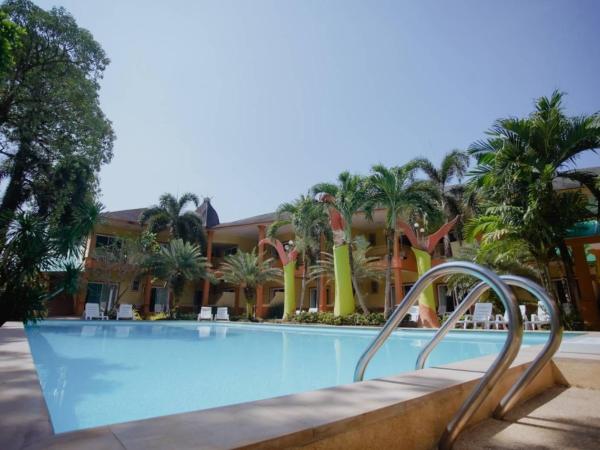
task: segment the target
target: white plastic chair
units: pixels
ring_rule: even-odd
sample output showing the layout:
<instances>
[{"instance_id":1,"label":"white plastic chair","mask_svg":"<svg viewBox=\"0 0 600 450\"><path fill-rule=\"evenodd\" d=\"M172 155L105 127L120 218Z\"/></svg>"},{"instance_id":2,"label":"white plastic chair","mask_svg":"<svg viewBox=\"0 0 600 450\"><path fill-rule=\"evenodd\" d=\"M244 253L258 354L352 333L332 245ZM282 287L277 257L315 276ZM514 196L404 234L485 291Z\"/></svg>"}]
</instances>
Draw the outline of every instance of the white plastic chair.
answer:
<instances>
[{"instance_id":1,"label":"white plastic chair","mask_svg":"<svg viewBox=\"0 0 600 450\"><path fill-rule=\"evenodd\" d=\"M418 322L419 318L419 306L415 305L416 306L411 306L408 311L407 314L412 322Z\"/></svg>"},{"instance_id":2,"label":"white plastic chair","mask_svg":"<svg viewBox=\"0 0 600 450\"><path fill-rule=\"evenodd\" d=\"M209 306L207 307L202 306L200 312L197 317L198 322L199 321L204 320L213 320L212 309L213 308Z\"/></svg>"},{"instance_id":3,"label":"white plastic chair","mask_svg":"<svg viewBox=\"0 0 600 450\"><path fill-rule=\"evenodd\" d=\"M463 324L463 329L467 329L468 324L472 324L474 329L477 328L477 324L481 324L484 329L490 329L490 324L494 322L494 319L492 315L493 305L490 303L476 303L473 315L467 314L464 319L458 321L457 324Z\"/></svg>"},{"instance_id":4,"label":"white plastic chair","mask_svg":"<svg viewBox=\"0 0 600 450\"><path fill-rule=\"evenodd\" d=\"M309 308L308 311L310 313L318 313L318 308L316 307L312 307L314 308Z\"/></svg>"},{"instance_id":5,"label":"white plastic chair","mask_svg":"<svg viewBox=\"0 0 600 450\"><path fill-rule=\"evenodd\" d=\"M215 320L220 320L229 321L228 307L218 307L217 310L216 317L215 315Z\"/></svg>"},{"instance_id":6,"label":"white plastic chair","mask_svg":"<svg viewBox=\"0 0 600 450\"><path fill-rule=\"evenodd\" d=\"M537 314L532 314L529 323L532 330L538 329L542 329L541 326L544 325L550 325L550 317L546 310L544 309L542 305L538 303L538 307Z\"/></svg>"},{"instance_id":7,"label":"white plastic chair","mask_svg":"<svg viewBox=\"0 0 600 450\"><path fill-rule=\"evenodd\" d=\"M120 304L118 309L117 314L116 320L125 319L133 320L134 317L133 312L133 305L129 304Z\"/></svg>"},{"instance_id":8,"label":"white plastic chair","mask_svg":"<svg viewBox=\"0 0 600 450\"><path fill-rule=\"evenodd\" d=\"M506 311L503 315L497 314L494 321L491 324L499 331L500 327L505 328L508 326L508 315ZM526 305L519 305L520 312L523 319L523 325L526 330L530 322L527 317L526 312Z\"/></svg>"},{"instance_id":9,"label":"white plastic chair","mask_svg":"<svg viewBox=\"0 0 600 450\"><path fill-rule=\"evenodd\" d=\"M91 320L95 319L106 320L109 318L100 312L100 307L98 303L86 303L85 306L85 320Z\"/></svg>"}]
</instances>

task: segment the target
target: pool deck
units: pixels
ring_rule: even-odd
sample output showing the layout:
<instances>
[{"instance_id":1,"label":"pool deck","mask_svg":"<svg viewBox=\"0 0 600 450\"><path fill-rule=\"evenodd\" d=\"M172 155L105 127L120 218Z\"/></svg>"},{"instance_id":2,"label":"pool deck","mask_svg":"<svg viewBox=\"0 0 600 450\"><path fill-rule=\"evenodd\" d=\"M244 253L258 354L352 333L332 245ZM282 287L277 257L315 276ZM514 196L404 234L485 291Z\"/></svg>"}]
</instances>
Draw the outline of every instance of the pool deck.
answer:
<instances>
[{"instance_id":1,"label":"pool deck","mask_svg":"<svg viewBox=\"0 0 600 450\"><path fill-rule=\"evenodd\" d=\"M466 361L380 379L236 405L142 420L54 435L23 327L21 323L6 323L0 330L0 448L7 450L60 449L139 449L148 450L169 448L188 449L265 448L303 447L320 448L374 448L397 447L400 439L407 448L417 441L424 448L434 446L437 439L425 417L444 424L496 356L486 356ZM564 341L552 364L536 378L529 396L545 391L555 380L557 366L571 385L576 385L579 379L595 384L592 389L600 389L600 333L588 333ZM511 366L511 383L538 352L539 346L523 349ZM498 392L475 417L476 422L486 419L502 392ZM399 433L380 433L381 427L388 427L403 414ZM446 406L442 412L438 406L441 400Z\"/></svg>"}]
</instances>

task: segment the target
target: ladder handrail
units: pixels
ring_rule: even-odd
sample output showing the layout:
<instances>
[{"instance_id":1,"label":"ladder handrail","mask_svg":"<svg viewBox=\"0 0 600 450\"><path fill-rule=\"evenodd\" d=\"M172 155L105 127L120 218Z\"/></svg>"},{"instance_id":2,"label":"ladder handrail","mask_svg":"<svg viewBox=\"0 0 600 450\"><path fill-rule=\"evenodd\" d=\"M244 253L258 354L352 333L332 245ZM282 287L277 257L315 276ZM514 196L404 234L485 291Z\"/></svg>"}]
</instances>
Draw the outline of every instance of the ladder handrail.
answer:
<instances>
[{"instance_id":1,"label":"ladder handrail","mask_svg":"<svg viewBox=\"0 0 600 450\"><path fill-rule=\"evenodd\" d=\"M503 275L499 277L507 284L524 289L544 304L550 317L551 332L548 340L542 350L537 356L532 363L500 401L494 412L494 416L500 419L513 407L522 395L525 388L542 369L555 353L560 345L562 338L563 328L560 318L558 308L555 301L549 297L545 290L538 284L526 278L513 275ZM479 283L461 303L425 347L420 352L415 366L416 370L423 369L429 355L436 346L455 325L463 314L471 307L489 287L483 283Z\"/></svg>"},{"instance_id":2,"label":"ladder handrail","mask_svg":"<svg viewBox=\"0 0 600 450\"><path fill-rule=\"evenodd\" d=\"M413 286L406 297L394 311L386 323L375 338L361 356L355 368L354 381L362 381L369 362L405 316L409 309L417 300L419 296L432 282L441 277L458 273L471 275L481 280L492 288L501 300L506 309L510 326L506 341L501 351L473 391L469 395L456 414L447 426L438 446L442 449L449 449L494 385L508 368L518 353L522 340L523 333L521 317L516 299L512 291L496 274L481 266L463 261L452 261L434 267L421 276Z\"/></svg>"}]
</instances>

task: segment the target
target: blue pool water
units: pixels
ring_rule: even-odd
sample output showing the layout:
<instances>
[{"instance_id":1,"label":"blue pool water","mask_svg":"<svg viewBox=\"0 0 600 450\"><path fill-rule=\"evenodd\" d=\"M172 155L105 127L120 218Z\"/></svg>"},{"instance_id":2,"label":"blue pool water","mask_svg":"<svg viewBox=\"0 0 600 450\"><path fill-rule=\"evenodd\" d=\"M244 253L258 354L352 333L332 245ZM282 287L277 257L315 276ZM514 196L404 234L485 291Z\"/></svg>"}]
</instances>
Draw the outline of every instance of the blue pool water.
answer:
<instances>
[{"instance_id":1,"label":"blue pool water","mask_svg":"<svg viewBox=\"0 0 600 450\"><path fill-rule=\"evenodd\" d=\"M273 397L337 385L351 383L356 362L375 334L375 330L231 324L189 323L176 322L132 323L65 321L48 321L27 327L27 334L40 381L55 432L62 432ZM431 331L407 330L396 332L381 349L368 367L366 379L413 370L416 356L432 335ZM438 365L498 352L503 345L505 333L451 332L432 354L429 360L429 365ZM525 345L545 343L546 334L525 336Z\"/></svg>"}]
</instances>

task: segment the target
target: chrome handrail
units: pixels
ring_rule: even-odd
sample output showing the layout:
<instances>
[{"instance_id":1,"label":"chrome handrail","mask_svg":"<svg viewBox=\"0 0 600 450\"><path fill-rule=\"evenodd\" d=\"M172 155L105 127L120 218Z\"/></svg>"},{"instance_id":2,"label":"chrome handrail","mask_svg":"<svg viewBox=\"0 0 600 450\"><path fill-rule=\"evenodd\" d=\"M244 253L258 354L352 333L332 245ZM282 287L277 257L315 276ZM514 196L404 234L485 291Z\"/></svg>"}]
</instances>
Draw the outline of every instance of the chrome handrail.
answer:
<instances>
[{"instance_id":1,"label":"chrome handrail","mask_svg":"<svg viewBox=\"0 0 600 450\"><path fill-rule=\"evenodd\" d=\"M524 289L544 304L550 317L551 332L548 341L536 358L501 400L494 412L495 417L501 419L516 403L522 395L525 388L542 369L555 353L560 345L562 339L563 327L560 320L558 308L555 301L551 299L543 288L536 283L526 278L512 275L499 276L506 284ZM417 359L415 370L423 369L430 354L435 347L455 325L459 319L479 298L489 287L481 282L474 288L428 343L421 351Z\"/></svg>"},{"instance_id":2,"label":"chrome handrail","mask_svg":"<svg viewBox=\"0 0 600 450\"><path fill-rule=\"evenodd\" d=\"M442 449L449 449L459 434L495 384L510 365L518 353L522 340L523 333L521 317L516 299L510 288L495 274L486 268L472 263L461 261L452 261L434 267L421 276L413 286L406 297L394 311L379 333L361 356L355 368L354 381L362 381L368 364L385 341L399 324L420 295L432 282L441 277L458 273L471 275L483 281L480 285L489 285L499 297L506 309L510 326L507 338L501 351L479 383L461 406L456 414L447 426L438 446Z\"/></svg>"}]
</instances>

